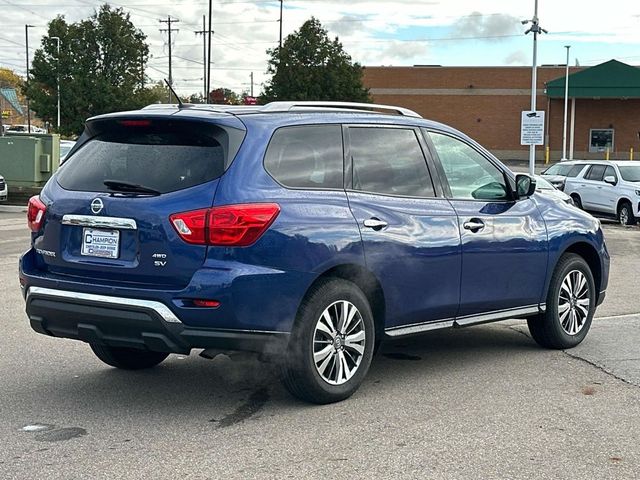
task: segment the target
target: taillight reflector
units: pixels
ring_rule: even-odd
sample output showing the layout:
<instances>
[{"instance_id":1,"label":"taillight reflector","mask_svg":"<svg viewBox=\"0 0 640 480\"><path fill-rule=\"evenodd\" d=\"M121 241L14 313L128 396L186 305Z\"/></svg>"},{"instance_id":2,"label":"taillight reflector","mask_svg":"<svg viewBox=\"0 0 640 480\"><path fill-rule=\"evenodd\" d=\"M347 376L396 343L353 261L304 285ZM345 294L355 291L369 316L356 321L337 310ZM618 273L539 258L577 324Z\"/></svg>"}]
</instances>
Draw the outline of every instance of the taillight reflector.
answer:
<instances>
[{"instance_id":1,"label":"taillight reflector","mask_svg":"<svg viewBox=\"0 0 640 480\"><path fill-rule=\"evenodd\" d=\"M221 302L214 300L196 299L192 301L194 306L199 307L215 308L219 307L220 303Z\"/></svg>"},{"instance_id":2,"label":"taillight reflector","mask_svg":"<svg viewBox=\"0 0 640 480\"><path fill-rule=\"evenodd\" d=\"M46 211L46 206L40 199L38 195L37 195L30 198L28 204L27 218L29 227L32 232L37 232L41 229Z\"/></svg>"},{"instance_id":3,"label":"taillight reflector","mask_svg":"<svg viewBox=\"0 0 640 480\"><path fill-rule=\"evenodd\" d=\"M179 213L170 216L170 221L182 239L188 243L206 245L243 247L255 243L274 221L280 212L279 204L269 203L257 203L255 204L246 204L230 205Z\"/></svg>"}]
</instances>

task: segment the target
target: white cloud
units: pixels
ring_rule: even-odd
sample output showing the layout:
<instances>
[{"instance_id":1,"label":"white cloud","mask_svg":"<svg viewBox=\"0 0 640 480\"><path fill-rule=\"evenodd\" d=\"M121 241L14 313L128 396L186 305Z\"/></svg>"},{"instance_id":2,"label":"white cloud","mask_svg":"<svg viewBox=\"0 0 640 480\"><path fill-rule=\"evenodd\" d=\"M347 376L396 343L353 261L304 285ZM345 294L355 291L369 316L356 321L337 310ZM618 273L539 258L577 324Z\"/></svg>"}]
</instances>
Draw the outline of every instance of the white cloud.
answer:
<instances>
[{"instance_id":1,"label":"white cloud","mask_svg":"<svg viewBox=\"0 0 640 480\"><path fill-rule=\"evenodd\" d=\"M422 1L418 0L285 0L283 29L285 36L295 30L313 14L328 28L331 37L338 35L352 58L364 65L431 63L443 63L434 60L439 52L447 51L452 42L402 41L410 39L503 35L522 33L526 28L516 22L533 16L533 1L491 0ZM255 71L256 89L266 80L266 49L277 45L279 32L279 1L220 0L214 3L214 21L213 84L226 86L238 91L248 87L250 71ZM207 0L134 0L126 10L130 12L133 22L147 34L153 58L150 63L153 68L167 72L166 39L158 30L162 25L157 20L170 14L180 20L174 42L175 62L174 76L177 89L182 93L199 92L202 88L202 39L193 32L202 29L202 15L207 13ZM545 38L577 44L583 42L618 43L640 43L640 5L630 0L609 0L605 8L597 8L579 0L554 1L540 0L540 24L550 32ZM24 23L36 25L30 32L31 45L36 49L47 22L58 14L64 14L69 22L87 18L101 2L97 0L66 0L61 4L53 0L32 0L22 6L17 2L2 6L3 15L0 19L0 63L24 73ZM482 56L490 63L523 63L518 53ZM456 42L469 47L466 62L476 63L483 44L479 41ZM162 79L163 73L149 68L148 74L155 79ZM119 0L114 6L125 5L125 0Z\"/></svg>"}]
</instances>

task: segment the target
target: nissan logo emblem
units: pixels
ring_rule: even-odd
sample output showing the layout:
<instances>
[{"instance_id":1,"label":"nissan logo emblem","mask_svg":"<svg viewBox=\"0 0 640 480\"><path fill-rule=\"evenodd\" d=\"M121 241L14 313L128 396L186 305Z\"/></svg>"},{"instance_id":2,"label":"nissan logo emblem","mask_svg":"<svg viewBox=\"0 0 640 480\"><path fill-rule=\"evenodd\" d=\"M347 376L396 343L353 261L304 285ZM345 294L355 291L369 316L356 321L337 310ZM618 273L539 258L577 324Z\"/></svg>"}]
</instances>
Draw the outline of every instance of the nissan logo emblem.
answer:
<instances>
[{"instance_id":1,"label":"nissan logo emblem","mask_svg":"<svg viewBox=\"0 0 640 480\"><path fill-rule=\"evenodd\" d=\"M103 210L104 206L103 201L99 198L95 198L91 203L91 210L94 214L98 214L99 213Z\"/></svg>"}]
</instances>

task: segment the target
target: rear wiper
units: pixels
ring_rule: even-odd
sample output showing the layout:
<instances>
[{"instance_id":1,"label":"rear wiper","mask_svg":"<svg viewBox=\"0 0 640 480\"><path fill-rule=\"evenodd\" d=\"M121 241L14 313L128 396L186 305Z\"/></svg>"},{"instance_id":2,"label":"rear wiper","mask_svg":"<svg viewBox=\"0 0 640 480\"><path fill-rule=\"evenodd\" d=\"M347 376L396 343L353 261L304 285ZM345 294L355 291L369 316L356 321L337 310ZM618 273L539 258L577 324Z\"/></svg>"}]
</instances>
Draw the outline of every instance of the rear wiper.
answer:
<instances>
[{"instance_id":1,"label":"rear wiper","mask_svg":"<svg viewBox=\"0 0 640 480\"><path fill-rule=\"evenodd\" d=\"M123 181L110 180L106 180L102 183L111 190L122 192L135 193L154 195L159 195L162 193L159 191L139 184Z\"/></svg>"}]
</instances>

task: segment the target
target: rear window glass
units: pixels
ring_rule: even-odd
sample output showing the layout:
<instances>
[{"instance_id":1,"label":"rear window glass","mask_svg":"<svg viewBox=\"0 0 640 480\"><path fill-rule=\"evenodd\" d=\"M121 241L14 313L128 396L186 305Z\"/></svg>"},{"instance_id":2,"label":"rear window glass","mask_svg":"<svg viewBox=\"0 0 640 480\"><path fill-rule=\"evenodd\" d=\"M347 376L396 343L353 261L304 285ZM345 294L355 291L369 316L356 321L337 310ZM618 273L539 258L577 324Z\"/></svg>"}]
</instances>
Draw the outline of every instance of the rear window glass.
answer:
<instances>
[{"instance_id":1,"label":"rear window glass","mask_svg":"<svg viewBox=\"0 0 640 480\"><path fill-rule=\"evenodd\" d=\"M571 178L576 177L580 174L581 171L585 168L585 164L579 164L574 166L573 166L566 176Z\"/></svg>"},{"instance_id":2,"label":"rear window glass","mask_svg":"<svg viewBox=\"0 0 640 480\"><path fill-rule=\"evenodd\" d=\"M100 132L88 141L67 160L57 174L57 181L64 189L80 191L112 192L103 182L111 181L137 184L164 193L180 190L212 180L223 174L239 145L236 137L243 134L231 128L231 139L228 131L220 127L199 122L152 121L148 124L143 121L137 121L137 125L127 126L112 121L99 127Z\"/></svg>"},{"instance_id":3,"label":"rear window glass","mask_svg":"<svg viewBox=\"0 0 640 480\"><path fill-rule=\"evenodd\" d=\"M343 156L342 131L340 125L317 125L315 126L300 126L280 128L274 133L264 160L265 167L270 174L281 184L288 187L308 189L343 189Z\"/></svg>"}]
</instances>

